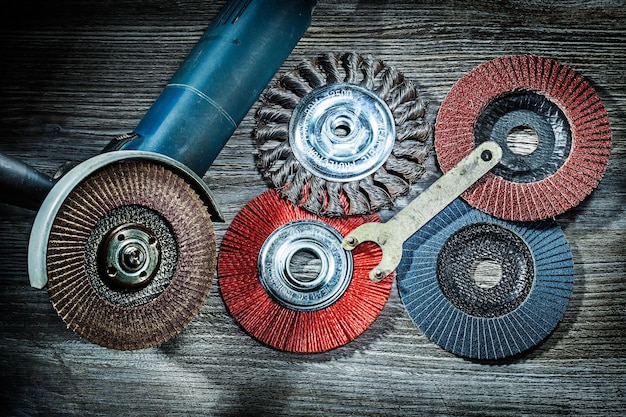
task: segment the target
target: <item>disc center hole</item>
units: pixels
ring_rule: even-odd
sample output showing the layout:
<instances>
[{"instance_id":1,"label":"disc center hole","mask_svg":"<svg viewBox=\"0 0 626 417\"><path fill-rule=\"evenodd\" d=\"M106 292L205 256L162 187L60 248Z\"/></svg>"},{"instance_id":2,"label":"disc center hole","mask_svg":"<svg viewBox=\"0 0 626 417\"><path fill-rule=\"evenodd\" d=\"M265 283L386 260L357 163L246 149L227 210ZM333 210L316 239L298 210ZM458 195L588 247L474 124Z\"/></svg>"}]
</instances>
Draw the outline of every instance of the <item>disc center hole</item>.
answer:
<instances>
[{"instance_id":1,"label":"disc center hole","mask_svg":"<svg viewBox=\"0 0 626 417\"><path fill-rule=\"evenodd\" d=\"M299 283L306 284L316 281L322 273L322 261L318 253L311 249L307 248L302 248L295 251L291 256L286 266L288 275L294 280Z\"/></svg>"},{"instance_id":2,"label":"disc center hole","mask_svg":"<svg viewBox=\"0 0 626 417\"><path fill-rule=\"evenodd\" d=\"M333 121L332 126L332 130L335 136L340 139L348 137L352 132L354 128L353 123L346 117L339 117Z\"/></svg>"},{"instance_id":3,"label":"disc center hole","mask_svg":"<svg viewBox=\"0 0 626 417\"><path fill-rule=\"evenodd\" d=\"M523 156L533 153L537 148L539 144L539 134L534 128L528 125L519 125L510 129L507 135L506 142L509 149L515 154Z\"/></svg>"},{"instance_id":4,"label":"disc center hole","mask_svg":"<svg viewBox=\"0 0 626 417\"><path fill-rule=\"evenodd\" d=\"M334 131L335 135L339 137L346 137L350 134L351 130L349 126L341 124L336 126L335 125Z\"/></svg>"},{"instance_id":5,"label":"disc center hole","mask_svg":"<svg viewBox=\"0 0 626 417\"><path fill-rule=\"evenodd\" d=\"M491 259L482 259L475 262L471 271L472 278L476 286L487 289L492 288L499 284L502 279L502 267L499 261Z\"/></svg>"}]
</instances>

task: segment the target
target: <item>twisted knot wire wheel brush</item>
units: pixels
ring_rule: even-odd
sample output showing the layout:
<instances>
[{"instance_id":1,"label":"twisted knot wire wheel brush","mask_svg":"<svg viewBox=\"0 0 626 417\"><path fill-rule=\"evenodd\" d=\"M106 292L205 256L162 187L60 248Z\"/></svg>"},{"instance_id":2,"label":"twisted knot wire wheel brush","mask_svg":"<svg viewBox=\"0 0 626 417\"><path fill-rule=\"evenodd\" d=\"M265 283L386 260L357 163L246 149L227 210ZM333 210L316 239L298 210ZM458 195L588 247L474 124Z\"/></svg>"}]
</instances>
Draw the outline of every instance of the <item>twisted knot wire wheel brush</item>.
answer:
<instances>
[{"instance_id":1,"label":"twisted knot wire wheel brush","mask_svg":"<svg viewBox=\"0 0 626 417\"><path fill-rule=\"evenodd\" d=\"M47 286L53 306L64 321L83 338L100 345L119 350L133 350L161 344L182 330L199 311L208 294L215 270L216 256L215 239L210 214L201 192L172 167L155 160L134 159L134 151L123 151L124 158L92 169L65 197L59 196L60 205L52 219L44 259L48 280ZM108 160L110 154L105 154L84 164L93 164L97 160ZM55 189L67 188L63 184Z\"/></svg>"},{"instance_id":2,"label":"twisted knot wire wheel brush","mask_svg":"<svg viewBox=\"0 0 626 417\"><path fill-rule=\"evenodd\" d=\"M268 190L251 201L235 216L222 241L218 259L218 280L222 297L231 315L252 337L269 346L279 350L302 353L324 352L339 347L353 340L367 329L379 315L389 297L393 279L391 275L379 283L370 282L368 272L380 257L380 250L374 245L366 245L351 254L341 248L342 238L348 231L365 222L380 221L376 215L341 218L319 217L286 201L274 190Z\"/></svg>"},{"instance_id":3,"label":"twisted knot wire wheel brush","mask_svg":"<svg viewBox=\"0 0 626 417\"><path fill-rule=\"evenodd\" d=\"M607 113L599 97L587 80L570 68L548 58L525 55L498 58L478 66L457 82L446 96L438 113L435 129L435 144L437 159L444 173L483 141L495 141L503 148L503 157L499 165L462 195L467 202L479 209L502 219L527 221L553 217L578 205L598 184L606 169L611 148L611 131Z\"/></svg>"},{"instance_id":4,"label":"twisted knot wire wheel brush","mask_svg":"<svg viewBox=\"0 0 626 417\"><path fill-rule=\"evenodd\" d=\"M471 207L461 199L457 199L405 242L403 256L397 271L397 283L402 300L411 318L426 336L448 351L467 358L490 360L512 356L527 350L541 342L555 329L565 312L573 289L573 260L567 241L559 226L550 220L522 223L516 223L498 219Z\"/></svg>"},{"instance_id":5,"label":"twisted knot wire wheel brush","mask_svg":"<svg viewBox=\"0 0 626 417\"><path fill-rule=\"evenodd\" d=\"M369 214L392 205L394 199L409 192L410 185L422 177L426 171L424 163L431 149L431 126L426 119L427 105L420 96L417 86L396 69L373 57L350 52L341 54L326 53L304 61L268 87L261 97L261 104L256 114L256 127L253 133L258 150L258 163L260 171L288 201L318 215L336 217L336 216Z\"/></svg>"}]
</instances>

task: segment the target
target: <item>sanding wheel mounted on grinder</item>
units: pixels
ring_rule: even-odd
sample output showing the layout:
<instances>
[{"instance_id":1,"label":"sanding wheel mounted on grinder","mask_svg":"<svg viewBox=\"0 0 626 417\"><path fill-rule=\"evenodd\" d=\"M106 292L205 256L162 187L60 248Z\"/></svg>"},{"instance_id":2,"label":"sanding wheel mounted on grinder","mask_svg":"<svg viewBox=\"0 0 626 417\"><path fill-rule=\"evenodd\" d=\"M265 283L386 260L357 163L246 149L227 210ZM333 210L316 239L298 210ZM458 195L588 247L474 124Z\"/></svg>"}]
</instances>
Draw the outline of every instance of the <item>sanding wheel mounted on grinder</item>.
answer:
<instances>
[{"instance_id":1,"label":"sanding wheel mounted on grinder","mask_svg":"<svg viewBox=\"0 0 626 417\"><path fill-rule=\"evenodd\" d=\"M182 165L157 154L134 151L120 151L100 155L85 162L60 180L48 196L41 209L47 216L37 218L34 228L40 238L32 241L29 250L29 269L32 275L47 276L47 287L53 306L66 323L82 337L94 343L119 350L130 350L159 345L181 331L200 310L209 292L215 269L215 241L206 188L202 180Z\"/></svg>"}]
</instances>

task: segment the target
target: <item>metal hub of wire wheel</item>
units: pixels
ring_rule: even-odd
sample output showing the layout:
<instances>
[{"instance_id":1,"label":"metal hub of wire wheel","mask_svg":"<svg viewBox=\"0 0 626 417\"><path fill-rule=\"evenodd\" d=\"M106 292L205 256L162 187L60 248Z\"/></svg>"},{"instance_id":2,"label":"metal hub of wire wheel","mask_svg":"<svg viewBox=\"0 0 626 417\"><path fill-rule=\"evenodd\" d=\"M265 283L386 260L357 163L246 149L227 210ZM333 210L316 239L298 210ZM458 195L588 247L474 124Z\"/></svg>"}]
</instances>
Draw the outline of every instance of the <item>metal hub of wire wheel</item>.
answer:
<instances>
[{"instance_id":1,"label":"metal hub of wire wheel","mask_svg":"<svg viewBox=\"0 0 626 417\"><path fill-rule=\"evenodd\" d=\"M315 220L298 220L286 224L275 230L264 243L259 254L259 278L263 286L276 301L286 307L299 311L313 311L328 307L343 295L350 282L353 270L352 256L341 247L343 237L334 229L323 222ZM301 265L297 270L296 260L299 256L305 258L302 254L308 254L312 261L320 266L307 274Z\"/></svg>"},{"instance_id":2,"label":"metal hub of wire wheel","mask_svg":"<svg viewBox=\"0 0 626 417\"><path fill-rule=\"evenodd\" d=\"M302 165L317 177L330 181L341 182L358 180L376 171L386 160L391 153L395 139L395 124L392 113L386 103L371 91L357 85L348 83L335 83L315 89L305 96L295 108L289 124L289 142L295 156Z\"/></svg>"},{"instance_id":3,"label":"metal hub of wire wheel","mask_svg":"<svg viewBox=\"0 0 626 417\"><path fill-rule=\"evenodd\" d=\"M51 225L46 250L47 285L52 304L64 321L83 338L106 347L123 350L139 349L161 344L182 330L200 310L208 294L216 265L216 249L212 223L200 182L191 181L184 167L172 165L162 157L134 158L132 151L122 151L114 155L103 155L100 159L106 162L99 166L90 161L76 168L88 167L83 178L67 194L60 204Z\"/></svg>"}]
</instances>

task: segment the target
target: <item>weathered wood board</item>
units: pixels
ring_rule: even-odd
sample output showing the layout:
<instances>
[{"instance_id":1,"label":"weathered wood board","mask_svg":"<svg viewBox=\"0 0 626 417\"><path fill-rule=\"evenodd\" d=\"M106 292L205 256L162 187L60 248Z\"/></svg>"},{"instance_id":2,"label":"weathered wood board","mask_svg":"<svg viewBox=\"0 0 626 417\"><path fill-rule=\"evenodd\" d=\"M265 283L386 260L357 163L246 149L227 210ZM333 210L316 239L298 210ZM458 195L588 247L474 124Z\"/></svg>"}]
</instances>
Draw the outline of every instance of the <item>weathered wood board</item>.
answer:
<instances>
[{"instance_id":1,"label":"weathered wood board","mask_svg":"<svg viewBox=\"0 0 626 417\"><path fill-rule=\"evenodd\" d=\"M574 296L559 327L545 342L525 355L496 363L473 362L452 355L428 340L412 323L395 288L381 316L363 335L344 347L323 354L301 355L280 352L259 344L236 324L224 307L216 281L200 314L181 334L160 347L131 352L112 351L81 340L57 316L44 290L35 290L28 285L27 247L35 212L0 204L0 414L9 416L52 415L324 415L493 415L623 415L626 403L626 2L614 0L545 2L529 0L459 2L449 1L320 0L310 29L281 68L286 72L302 59L324 51L371 53L397 68L417 83L430 105L431 119L452 85L474 67L498 56L525 53L547 56L575 69L589 80L603 100L611 120L614 144L607 172L598 189L578 207L557 217L571 246L575 264ZM4 9L0 37L2 56L0 84L0 152L19 158L50 175L65 161L80 162L98 153L113 137L132 130L225 1L88 0L22 1ZM251 133L254 126L253 107L205 176L227 221L216 225L218 245L234 215L245 203L269 187L256 169Z\"/></svg>"}]
</instances>

